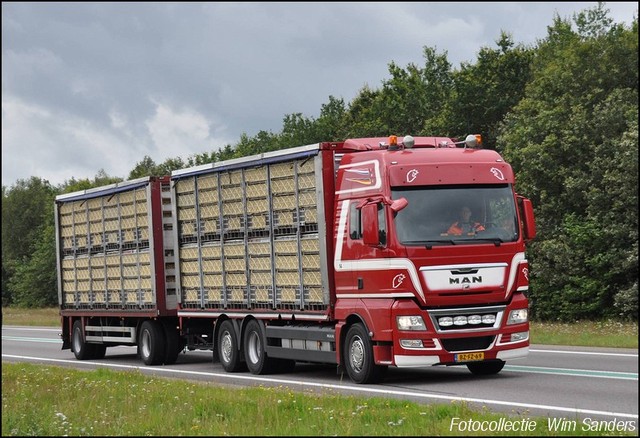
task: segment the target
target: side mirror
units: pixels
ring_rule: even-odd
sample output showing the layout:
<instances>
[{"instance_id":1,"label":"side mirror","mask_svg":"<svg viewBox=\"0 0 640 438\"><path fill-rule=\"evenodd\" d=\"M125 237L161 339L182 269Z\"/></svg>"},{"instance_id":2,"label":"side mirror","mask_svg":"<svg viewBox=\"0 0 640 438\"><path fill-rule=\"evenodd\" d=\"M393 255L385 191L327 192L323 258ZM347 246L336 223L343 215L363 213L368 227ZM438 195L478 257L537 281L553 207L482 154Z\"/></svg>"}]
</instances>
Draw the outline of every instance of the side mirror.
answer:
<instances>
[{"instance_id":1,"label":"side mirror","mask_svg":"<svg viewBox=\"0 0 640 438\"><path fill-rule=\"evenodd\" d=\"M406 198L402 197L400 199L394 200L390 206L390 209L395 213L397 213L403 209L408 206L408 201Z\"/></svg>"},{"instance_id":2,"label":"side mirror","mask_svg":"<svg viewBox=\"0 0 640 438\"><path fill-rule=\"evenodd\" d=\"M380 245L378 216L378 206L373 202L362 207L361 212L363 230L363 243L366 245L376 246Z\"/></svg>"},{"instance_id":3,"label":"side mirror","mask_svg":"<svg viewBox=\"0 0 640 438\"><path fill-rule=\"evenodd\" d=\"M521 196L521 214L523 221L523 227L524 237L525 241L529 241L535 238L536 234L536 227L534 213L532 204L530 200Z\"/></svg>"}]
</instances>

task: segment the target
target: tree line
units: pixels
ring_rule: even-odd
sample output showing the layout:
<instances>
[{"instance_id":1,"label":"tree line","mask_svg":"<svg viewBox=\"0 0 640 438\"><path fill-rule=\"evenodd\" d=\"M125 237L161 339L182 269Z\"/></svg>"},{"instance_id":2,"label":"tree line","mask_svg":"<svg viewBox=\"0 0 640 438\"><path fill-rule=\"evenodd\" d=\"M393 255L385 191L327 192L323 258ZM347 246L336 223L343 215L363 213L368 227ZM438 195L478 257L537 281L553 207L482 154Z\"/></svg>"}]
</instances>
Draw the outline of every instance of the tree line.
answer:
<instances>
[{"instance_id":1,"label":"tree line","mask_svg":"<svg viewBox=\"0 0 640 438\"><path fill-rule=\"evenodd\" d=\"M482 134L484 147L497 150L512 165L517 176L517 191L534 201L539 236L527 247L531 270L531 310L533 319L564 321L608 318L638 320L638 17L629 25L613 22L603 2L595 7L581 11L568 20L555 15L545 38L530 46L515 43L509 33L502 31L494 48L481 47L475 62L465 62L456 68L447 60L447 53L423 46L423 64L402 67L391 61L388 66L389 75L376 89L365 85L349 103L330 95L316 118L297 113L284 115L281 132L261 131L252 137L243 133L237 143L185 158L175 157L158 164L147 155L133 167L126 179L170 174L173 170L295 146L350 138L398 135L463 137L468 134ZM69 179L57 187L36 176L2 189L2 304L35 307L57 304L56 256L53 203L56 195L122 181L99 170L94 179Z\"/></svg>"}]
</instances>

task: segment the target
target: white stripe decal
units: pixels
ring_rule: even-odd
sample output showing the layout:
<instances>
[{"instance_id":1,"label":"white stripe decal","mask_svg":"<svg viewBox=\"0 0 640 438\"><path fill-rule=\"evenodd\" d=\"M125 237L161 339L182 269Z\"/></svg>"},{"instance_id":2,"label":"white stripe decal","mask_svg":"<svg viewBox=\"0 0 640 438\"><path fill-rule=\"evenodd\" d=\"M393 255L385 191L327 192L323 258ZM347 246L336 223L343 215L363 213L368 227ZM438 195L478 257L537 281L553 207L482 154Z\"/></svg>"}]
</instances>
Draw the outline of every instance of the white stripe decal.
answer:
<instances>
[{"instance_id":1,"label":"white stripe decal","mask_svg":"<svg viewBox=\"0 0 640 438\"><path fill-rule=\"evenodd\" d=\"M515 254L512 260L510 267L511 268L509 276L508 283L506 290L505 298L508 297L516 279L516 277L520 269L520 262L526 261L525 254L524 252L520 252Z\"/></svg>"},{"instance_id":2,"label":"white stripe decal","mask_svg":"<svg viewBox=\"0 0 640 438\"><path fill-rule=\"evenodd\" d=\"M372 190L381 188L381 182L382 184L378 160L371 160L349 165L339 166L339 169L345 169L353 167L362 167L363 165L372 164L374 165L374 172L375 184L371 186L367 186L359 188L354 189L342 190L334 192L337 194L352 193Z\"/></svg>"},{"instance_id":3,"label":"white stripe decal","mask_svg":"<svg viewBox=\"0 0 640 438\"><path fill-rule=\"evenodd\" d=\"M341 272L358 270L363 271L381 271L397 269L408 271L410 278L415 289L425 303L426 301L415 266L411 260L399 258L381 259L369 259L360 261L348 260L342 260L342 251L346 230L347 214L349 210L350 201L346 200L341 203L340 217L337 235L336 248L334 259L334 269Z\"/></svg>"},{"instance_id":4,"label":"white stripe decal","mask_svg":"<svg viewBox=\"0 0 640 438\"><path fill-rule=\"evenodd\" d=\"M416 295L411 292L406 292L402 293L394 293L388 294L382 293L378 294L374 293L368 294L337 294L336 297L344 299L351 298L411 298Z\"/></svg>"}]
</instances>

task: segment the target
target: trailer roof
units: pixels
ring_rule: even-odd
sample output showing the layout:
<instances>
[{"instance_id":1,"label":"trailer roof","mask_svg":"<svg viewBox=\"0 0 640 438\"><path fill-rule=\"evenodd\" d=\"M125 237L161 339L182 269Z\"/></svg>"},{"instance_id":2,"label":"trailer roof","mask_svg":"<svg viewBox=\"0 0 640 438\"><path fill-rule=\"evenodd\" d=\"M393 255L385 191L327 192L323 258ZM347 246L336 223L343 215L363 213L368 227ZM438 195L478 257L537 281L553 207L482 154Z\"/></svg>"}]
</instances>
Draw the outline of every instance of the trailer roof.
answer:
<instances>
[{"instance_id":1,"label":"trailer roof","mask_svg":"<svg viewBox=\"0 0 640 438\"><path fill-rule=\"evenodd\" d=\"M176 170L172 171L171 176L172 180L204 173L218 172L258 166L285 161L308 157L317 155L321 147L320 143L274 151L263 153L245 157L206 164L189 168Z\"/></svg>"},{"instance_id":2,"label":"trailer roof","mask_svg":"<svg viewBox=\"0 0 640 438\"><path fill-rule=\"evenodd\" d=\"M63 194L56 196L55 200L61 202L67 202L92 198L133 190L148 185L152 177L144 177L136 179L117 183L104 186Z\"/></svg>"}]
</instances>

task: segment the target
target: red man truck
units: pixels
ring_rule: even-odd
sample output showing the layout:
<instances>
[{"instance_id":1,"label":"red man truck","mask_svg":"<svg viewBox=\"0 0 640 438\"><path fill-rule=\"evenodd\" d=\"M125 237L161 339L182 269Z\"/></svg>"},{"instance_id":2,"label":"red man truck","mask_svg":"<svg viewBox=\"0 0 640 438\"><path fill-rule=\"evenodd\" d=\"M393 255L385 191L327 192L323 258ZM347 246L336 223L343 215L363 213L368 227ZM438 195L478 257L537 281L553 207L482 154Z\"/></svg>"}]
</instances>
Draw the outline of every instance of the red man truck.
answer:
<instances>
[{"instance_id":1,"label":"red man truck","mask_svg":"<svg viewBox=\"0 0 640 438\"><path fill-rule=\"evenodd\" d=\"M64 348L71 348L78 359L102 359L108 346L133 345L146 365L173 364L182 350L209 349L227 372L246 370L258 374L292 369L297 361L335 364L357 383L377 382L387 367L424 367L436 365L465 365L474 374L497 374L508 360L527 356L529 345L528 300L528 266L524 247L536 234L532 202L515 192L513 171L497 152L479 148L480 137L471 135L461 142L441 137L365 138L315 144L174 171L170 177L146 178L56 197L59 288Z\"/></svg>"}]
</instances>

